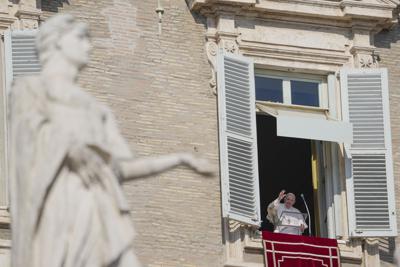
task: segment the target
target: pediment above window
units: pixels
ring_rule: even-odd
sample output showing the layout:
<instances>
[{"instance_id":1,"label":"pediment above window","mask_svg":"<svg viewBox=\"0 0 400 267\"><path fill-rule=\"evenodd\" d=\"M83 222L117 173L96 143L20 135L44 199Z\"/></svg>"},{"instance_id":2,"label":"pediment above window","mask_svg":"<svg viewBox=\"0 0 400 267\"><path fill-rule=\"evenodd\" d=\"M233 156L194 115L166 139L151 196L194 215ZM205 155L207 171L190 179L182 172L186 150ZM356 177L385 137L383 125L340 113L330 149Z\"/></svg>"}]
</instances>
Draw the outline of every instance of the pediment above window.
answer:
<instances>
[{"instance_id":1,"label":"pediment above window","mask_svg":"<svg viewBox=\"0 0 400 267\"><path fill-rule=\"evenodd\" d=\"M347 26L351 27L355 20L358 25L360 20L365 22L365 27L374 31L389 27L395 22L393 12L400 2L399 0L187 0L189 8L193 11L198 12L206 16L216 15L230 13L237 16L248 16L260 18L265 18L275 14L282 16L286 19L292 17L308 19L321 19L325 21L329 24Z\"/></svg>"}]
</instances>

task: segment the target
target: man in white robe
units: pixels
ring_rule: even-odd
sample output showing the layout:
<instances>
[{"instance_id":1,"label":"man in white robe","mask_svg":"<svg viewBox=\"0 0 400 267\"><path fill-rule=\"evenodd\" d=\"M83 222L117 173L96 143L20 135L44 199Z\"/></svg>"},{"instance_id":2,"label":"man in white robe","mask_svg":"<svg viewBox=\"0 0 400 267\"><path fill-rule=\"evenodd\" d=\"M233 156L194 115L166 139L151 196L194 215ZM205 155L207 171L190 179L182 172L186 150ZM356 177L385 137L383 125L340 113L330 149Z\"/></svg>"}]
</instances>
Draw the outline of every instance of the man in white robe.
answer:
<instances>
[{"instance_id":1,"label":"man in white robe","mask_svg":"<svg viewBox=\"0 0 400 267\"><path fill-rule=\"evenodd\" d=\"M278 198L271 202L268 206L267 212L268 212L267 218L270 222L274 224L274 232L279 233L293 234L297 235L301 235L306 228L308 227L304 220L303 214L296 208L292 207L295 203L296 199L295 195L293 193L289 193L285 194L285 190L282 190L279 194ZM282 199L284 199L284 203L280 203Z\"/></svg>"}]
</instances>

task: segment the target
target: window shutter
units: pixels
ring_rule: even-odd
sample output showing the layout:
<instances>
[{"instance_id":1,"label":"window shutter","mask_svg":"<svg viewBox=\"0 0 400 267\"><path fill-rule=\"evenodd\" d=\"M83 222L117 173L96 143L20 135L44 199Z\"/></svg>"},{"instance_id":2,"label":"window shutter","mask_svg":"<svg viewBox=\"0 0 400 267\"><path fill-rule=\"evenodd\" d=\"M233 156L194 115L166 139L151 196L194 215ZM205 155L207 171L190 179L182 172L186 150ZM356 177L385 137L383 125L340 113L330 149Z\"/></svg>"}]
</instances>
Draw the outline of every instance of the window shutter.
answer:
<instances>
[{"instance_id":1,"label":"window shutter","mask_svg":"<svg viewBox=\"0 0 400 267\"><path fill-rule=\"evenodd\" d=\"M341 74L343 115L345 119L353 124L353 143L349 148L350 158L346 159L346 174L347 196L349 207L349 231L350 236L397 236L395 209L394 187L391 142L391 134L389 108L387 69L370 69L366 70L356 69L344 69Z\"/></svg>"},{"instance_id":2,"label":"window shutter","mask_svg":"<svg viewBox=\"0 0 400 267\"><path fill-rule=\"evenodd\" d=\"M219 116L221 179L223 211L223 217L232 219L253 225L260 225L260 213L258 171L256 119L255 102L254 73L253 65L252 61L244 57L226 53L221 51L218 56L218 106Z\"/></svg>"},{"instance_id":3,"label":"window shutter","mask_svg":"<svg viewBox=\"0 0 400 267\"><path fill-rule=\"evenodd\" d=\"M5 72L6 82L6 89L9 93L13 79L20 76L38 74L40 71L40 66L35 47L35 37L38 30L21 30L11 31L7 30L4 35ZM8 183L7 179L8 175L7 164L7 142L8 138L7 134L7 125L6 116L4 115L3 118L4 122L3 131L4 136L3 141L1 144L0 150L3 156L1 157L0 184L0 207L8 207ZM6 113L6 107L4 107L4 114Z\"/></svg>"},{"instance_id":4,"label":"window shutter","mask_svg":"<svg viewBox=\"0 0 400 267\"><path fill-rule=\"evenodd\" d=\"M16 30L14 31L7 31L5 35L5 44L6 66L6 75L8 84L6 85L10 86L13 79L19 76L33 75L40 73L40 65L36 50L35 43L35 38L38 30Z\"/></svg>"}]
</instances>

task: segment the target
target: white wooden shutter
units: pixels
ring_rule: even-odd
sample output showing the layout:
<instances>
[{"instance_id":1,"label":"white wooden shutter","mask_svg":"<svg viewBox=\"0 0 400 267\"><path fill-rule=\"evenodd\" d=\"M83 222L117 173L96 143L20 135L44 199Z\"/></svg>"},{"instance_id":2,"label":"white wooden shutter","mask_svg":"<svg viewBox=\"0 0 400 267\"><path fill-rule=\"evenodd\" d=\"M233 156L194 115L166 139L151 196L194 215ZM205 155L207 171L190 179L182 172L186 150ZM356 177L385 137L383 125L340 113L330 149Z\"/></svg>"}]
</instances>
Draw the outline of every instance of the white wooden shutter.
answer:
<instances>
[{"instance_id":1,"label":"white wooden shutter","mask_svg":"<svg viewBox=\"0 0 400 267\"><path fill-rule=\"evenodd\" d=\"M14 31L7 31L5 34L5 44L6 66L6 76L8 84L9 90L13 79L20 76L32 75L40 73L40 65L35 46L35 37L37 33L37 30L16 30Z\"/></svg>"},{"instance_id":2,"label":"white wooden shutter","mask_svg":"<svg viewBox=\"0 0 400 267\"><path fill-rule=\"evenodd\" d=\"M35 37L38 30L19 30L13 31L7 30L4 35L4 44L6 88L7 92L10 90L13 79L20 76L38 74L40 71L40 66L35 47ZM0 147L0 153L2 153L1 159L0 182L0 207L8 207L8 175L7 164L8 166L7 157L7 142L8 138L7 131L6 108L4 105L3 112L3 119L4 123L2 132L4 137ZM5 106L8 103L4 102Z\"/></svg>"},{"instance_id":3,"label":"white wooden shutter","mask_svg":"<svg viewBox=\"0 0 400 267\"><path fill-rule=\"evenodd\" d=\"M256 121L255 100L254 73L253 65L252 61L244 57L226 53L221 51L218 56L218 99L220 146L221 179L223 210L223 217L229 218L253 225L260 225L260 212L258 170Z\"/></svg>"},{"instance_id":4,"label":"white wooden shutter","mask_svg":"<svg viewBox=\"0 0 400 267\"><path fill-rule=\"evenodd\" d=\"M396 223L391 140L391 134L389 110L388 83L387 69L370 69L366 70L356 69L343 69L341 73L342 97L343 114L344 118L353 124L353 144L349 147L351 158L346 159L346 174L347 196L349 207L349 226L350 236L397 236Z\"/></svg>"}]
</instances>

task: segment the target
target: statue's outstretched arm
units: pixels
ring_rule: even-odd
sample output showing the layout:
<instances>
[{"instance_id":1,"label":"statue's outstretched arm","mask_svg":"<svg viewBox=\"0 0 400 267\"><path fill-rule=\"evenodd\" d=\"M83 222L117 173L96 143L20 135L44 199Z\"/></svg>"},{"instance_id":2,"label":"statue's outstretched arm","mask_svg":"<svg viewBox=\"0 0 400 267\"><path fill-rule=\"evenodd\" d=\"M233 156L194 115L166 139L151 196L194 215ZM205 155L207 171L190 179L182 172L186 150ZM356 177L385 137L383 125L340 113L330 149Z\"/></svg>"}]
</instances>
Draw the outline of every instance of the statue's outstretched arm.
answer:
<instances>
[{"instance_id":1,"label":"statue's outstretched arm","mask_svg":"<svg viewBox=\"0 0 400 267\"><path fill-rule=\"evenodd\" d=\"M177 166L181 165L185 165L191 168L197 172L204 175L211 175L213 172L212 167L208 161L204 159L194 157L191 153L177 153L175 154L170 154L162 156L156 157L141 158L129 161L122 161L118 162L119 168L124 181L147 176L157 174Z\"/></svg>"}]
</instances>

